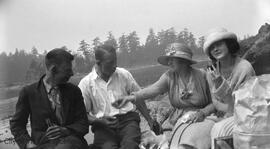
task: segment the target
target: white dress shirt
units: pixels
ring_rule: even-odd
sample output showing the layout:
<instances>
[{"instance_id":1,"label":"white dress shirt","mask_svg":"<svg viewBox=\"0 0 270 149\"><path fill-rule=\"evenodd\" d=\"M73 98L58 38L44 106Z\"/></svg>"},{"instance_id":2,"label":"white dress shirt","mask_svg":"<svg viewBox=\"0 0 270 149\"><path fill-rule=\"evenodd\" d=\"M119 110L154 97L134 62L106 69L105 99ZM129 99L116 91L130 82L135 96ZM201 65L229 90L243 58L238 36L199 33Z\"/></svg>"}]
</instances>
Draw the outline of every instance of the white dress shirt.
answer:
<instances>
[{"instance_id":1,"label":"white dress shirt","mask_svg":"<svg viewBox=\"0 0 270 149\"><path fill-rule=\"evenodd\" d=\"M86 110L89 114L98 118L105 116L113 116L119 114L124 114L130 111L134 111L135 109L135 105L131 103L130 102L120 109L117 109L112 106L112 103L118 99L118 97L129 95L131 92L138 91L140 88L132 76L130 72L122 68L117 67L116 70L111 76L108 81L109 82L105 82L101 77L99 77L95 69L95 67L93 67L92 71L80 81L79 85L78 85L81 90L84 100L86 108Z\"/></svg>"}]
</instances>

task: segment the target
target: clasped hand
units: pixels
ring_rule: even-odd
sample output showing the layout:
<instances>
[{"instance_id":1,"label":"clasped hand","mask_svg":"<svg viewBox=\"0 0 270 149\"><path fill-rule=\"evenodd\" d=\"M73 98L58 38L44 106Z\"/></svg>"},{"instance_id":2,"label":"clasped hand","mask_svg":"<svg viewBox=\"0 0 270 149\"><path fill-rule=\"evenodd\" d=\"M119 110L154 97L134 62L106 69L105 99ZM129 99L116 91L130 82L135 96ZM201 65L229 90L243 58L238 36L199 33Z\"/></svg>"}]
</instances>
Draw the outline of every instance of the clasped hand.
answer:
<instances>
[{"instance_id":1,"label":"clasped hand","mask_svg":"<svg viewBox=\"0 0 270 149\"><path fill-rule=\"evenodd\" d=\"M66 136L70 134L70 132L67 128L56 125L55 125L48 127L48 128L45 135L49 140L52 140L60 138Z\"/></svg>"},{"instance_id":2,"label":"clasped hand","mask_svg":"<svg viewBox=\"0 0 270 149\"><path fill-rule=\"evenodd\" d=\"M48 128L46 131L45 137L46 137L50 140L59 139L57 138L63 137L69 135L70 131L67 128L56 125L53 125L49 127ZM26 149L33 149L37 147L38 146L31 141L29 141L26 145Z\"/></svg>"}]
</instances>

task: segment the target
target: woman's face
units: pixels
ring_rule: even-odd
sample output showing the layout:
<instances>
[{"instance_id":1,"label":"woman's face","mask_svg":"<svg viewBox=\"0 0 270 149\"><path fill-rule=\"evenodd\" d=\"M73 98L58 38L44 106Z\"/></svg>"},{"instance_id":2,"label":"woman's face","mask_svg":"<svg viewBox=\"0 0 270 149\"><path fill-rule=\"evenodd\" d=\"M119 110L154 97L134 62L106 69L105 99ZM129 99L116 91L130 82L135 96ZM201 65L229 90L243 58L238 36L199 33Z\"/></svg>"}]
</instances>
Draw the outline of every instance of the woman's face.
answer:
<instances>
[{"instance_id":1,"label":"woman's face","mask_svg":"<svg viewBox=\"0 0 270 149\"><path fill-rule=\"evenodd\" d=\"M168 66L173 70L178 70L182 68L184 68L182 67L188 65L188 61L184 59L180 58L170 57L172 58L169 58L168 62Z\"/></svg>"},{"instance_id":2,"label":"woman's face","mask_svg":"<svg viewBox=\"0 0 270 149\"><path fill-rule=\"evenodd\" d=\"M226 41L218 41L214 43L210 46L210 53L216 60L220 60L224 58L229 54L229 50L225 42Z\"/></svg>"}]
</instances>

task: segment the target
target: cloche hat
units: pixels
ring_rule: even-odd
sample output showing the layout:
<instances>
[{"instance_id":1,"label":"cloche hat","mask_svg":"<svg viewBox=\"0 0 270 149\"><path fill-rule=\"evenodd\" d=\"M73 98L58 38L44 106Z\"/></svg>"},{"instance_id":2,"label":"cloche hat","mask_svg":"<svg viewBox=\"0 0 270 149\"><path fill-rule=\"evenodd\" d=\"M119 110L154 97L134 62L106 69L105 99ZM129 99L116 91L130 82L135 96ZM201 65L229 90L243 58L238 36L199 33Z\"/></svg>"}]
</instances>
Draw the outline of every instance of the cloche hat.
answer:
<instances>
[{"instance_id":1,"label":"cloche hat","mask_svg":"<svg viewBox=\"0 0 270 149\"><path fill-rule=\"evenodd\" d=\"M226 39L235 39L237 42L237 38L236 34L232 33L233 32L229 32L224 28L217 28L210 30L208 33L208 34L205 39L204 48L203 46L204 53L208 55L209 57L209 47L214 43L221 40Z\"/></svg>"},{"instance_id":2,"label":"cloche hat","mask_svg":"<svg viewBox=\"0 0 270 149\"><path fill-rule=\"evenodd\" d=\"M193 54L191 49L187 46L185 44L179 43L173 43L169 45L165 50L166 54L162 56L158 57L157 61L161 64L164 65L168 66L168 62L169 58L173 57L178 58L180 58L190 61L191 64L195 64L197 62L193 60L192 59Z\"/></svg>"}]
</instances>

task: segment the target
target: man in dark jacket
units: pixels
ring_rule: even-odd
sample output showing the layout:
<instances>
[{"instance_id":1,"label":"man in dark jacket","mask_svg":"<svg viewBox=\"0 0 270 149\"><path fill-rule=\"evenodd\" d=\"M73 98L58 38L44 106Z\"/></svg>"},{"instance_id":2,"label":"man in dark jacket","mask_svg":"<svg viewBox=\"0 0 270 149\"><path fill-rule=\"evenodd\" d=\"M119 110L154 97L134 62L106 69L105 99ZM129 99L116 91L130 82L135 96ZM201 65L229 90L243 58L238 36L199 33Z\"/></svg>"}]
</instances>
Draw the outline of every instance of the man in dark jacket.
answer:
<instances>
[{"instance_id":1,"label":"man in dark jacket","mask_svg":"<svg viewBox=\"0 0 270 149\"><path fill-rule=\"evenodd\" d=\"M87 117L82 95L80 90L78 87L67 82L73 74L72 67L72 62L74 58L70 53L61 48L50 50L50 52L45 56L46 74L37 82L27 86L22 89L19 96L16 107L16 111L13 117L10 121L10 128L15 140L21 149L36 148L34 147L49 149L83 149L87 147L87 143L84 138L84 136L89 130ZM26 127L30 115L31 137L26 128Z\"/></svg>"}]
</instances>

